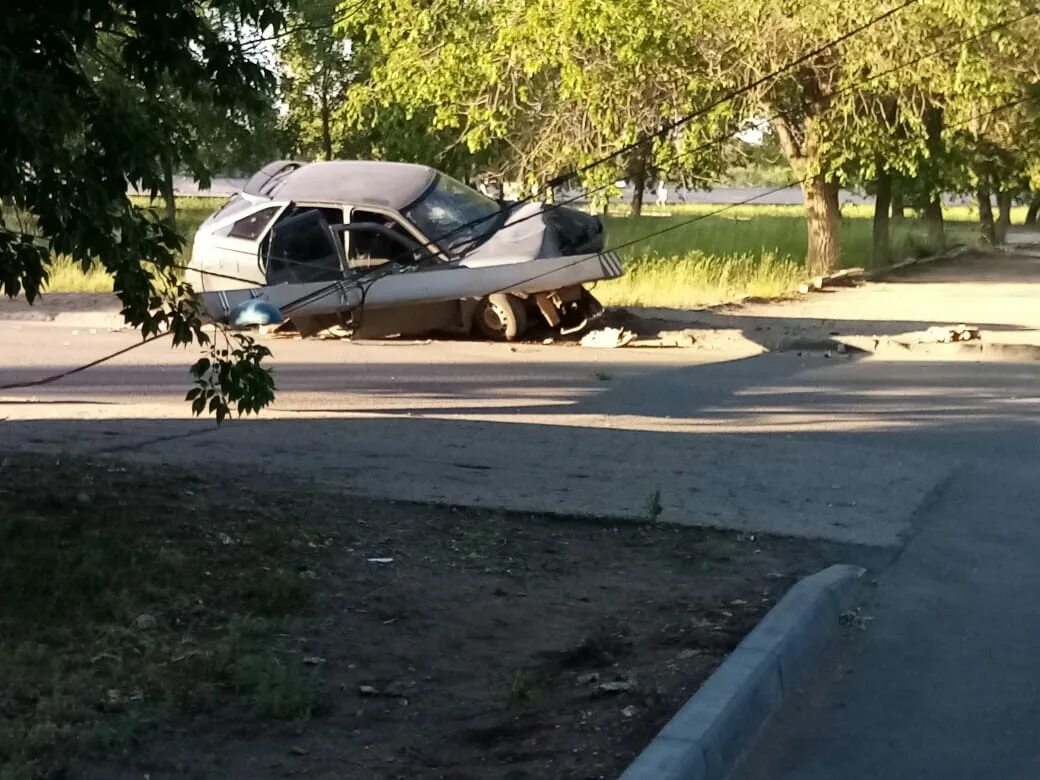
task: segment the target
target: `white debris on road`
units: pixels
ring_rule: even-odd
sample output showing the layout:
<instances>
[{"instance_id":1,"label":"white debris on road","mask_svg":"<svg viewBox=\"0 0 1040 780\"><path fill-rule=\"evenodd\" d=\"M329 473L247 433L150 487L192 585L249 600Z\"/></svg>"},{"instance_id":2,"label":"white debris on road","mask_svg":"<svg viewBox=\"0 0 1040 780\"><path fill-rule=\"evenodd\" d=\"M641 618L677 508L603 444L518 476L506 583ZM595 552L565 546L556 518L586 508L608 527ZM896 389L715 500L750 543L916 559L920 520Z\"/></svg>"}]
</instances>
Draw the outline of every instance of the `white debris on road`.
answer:
<instances>
[{"instance_id":1,"label":"white debris on road","mask_svg":"<svg viewBox=\"0 0 1040 780\"><path fill-rule=\"evenodd\" d=\"M625 346L633 342L636 338L636 333L620 328L605 328L587 333L580 341L581 347L592 348L616 348Z\"/></svg>"}]
</instances>

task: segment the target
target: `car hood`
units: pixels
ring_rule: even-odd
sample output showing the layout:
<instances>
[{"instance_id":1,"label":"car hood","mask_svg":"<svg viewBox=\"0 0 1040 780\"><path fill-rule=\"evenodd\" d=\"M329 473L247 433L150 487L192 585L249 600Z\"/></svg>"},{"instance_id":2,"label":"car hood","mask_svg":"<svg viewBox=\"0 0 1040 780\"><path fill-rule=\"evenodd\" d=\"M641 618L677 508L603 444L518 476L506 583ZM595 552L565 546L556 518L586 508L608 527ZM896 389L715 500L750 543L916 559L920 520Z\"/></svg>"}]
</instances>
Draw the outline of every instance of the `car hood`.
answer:
<instances>
[{"instance_id":1,"label":"car hood","mask_svg":"<svg viewBox=\"0 0 1040 780\"><path fill-rule=\"evenodd\" d=\"M531 261L540 258L599 252L603 249L604 235L602 223L599 218L571 208L537 203L528 203L513 207L503 226L478 247L463 258L459 265L472 268Z\"/></svg>"}]
</instances>

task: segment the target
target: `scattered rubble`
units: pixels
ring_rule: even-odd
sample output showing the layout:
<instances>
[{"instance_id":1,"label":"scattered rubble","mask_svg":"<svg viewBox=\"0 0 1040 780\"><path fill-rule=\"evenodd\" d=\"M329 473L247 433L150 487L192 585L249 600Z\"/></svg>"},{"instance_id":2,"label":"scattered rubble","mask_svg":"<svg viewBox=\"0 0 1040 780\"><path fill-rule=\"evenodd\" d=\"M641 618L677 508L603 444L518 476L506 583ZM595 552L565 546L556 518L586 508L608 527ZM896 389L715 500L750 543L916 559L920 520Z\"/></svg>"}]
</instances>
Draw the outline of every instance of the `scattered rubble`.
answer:
<instances>
[{"instance_id":1,"label":"scattered rubble","mask_svg":"<svg viewBox=\"0 0 1040 780\"><path fill-rule=\"evenodd\" d=\"M612 694L632 691L635 687L634 681L622 678L612 681L598 684L598 692L605 694Z\"/></svg>"},{"instance_id":2,"label":"scattered rubble","mask_svg":"<svg viewBox=\"0 0 1040 780\"><path fill-rule=\"evenodd\" d=\"M799 293L804 294L829 288L840 287L852 287L865 277L866 273L863 268L856 267L838 271L832 274L818 276L799 286Z\"/></svg>"},{"instance_id":3,"label":"scattered rubble","mask_svg":"<svg viewBox=\"0 0 1040 780\"><path fill-rule=\"evenodd\" d=\"M956 326L932 326L918 336L917 343L952 343L982 340L979 327L961 324Z\"/></svg>"},{"instance_id":4,"label":"scattered rubble","mask_svg":"<svg viewBox=\"0 0 1040 780\"><path fill-rule=\"evenodd\" d=\"M635 333L624 329L611 327L588 332L580 341L580 346L588 348L616 348L623 347L633 342L637 337Z\"/></svg>"}]
</instances>

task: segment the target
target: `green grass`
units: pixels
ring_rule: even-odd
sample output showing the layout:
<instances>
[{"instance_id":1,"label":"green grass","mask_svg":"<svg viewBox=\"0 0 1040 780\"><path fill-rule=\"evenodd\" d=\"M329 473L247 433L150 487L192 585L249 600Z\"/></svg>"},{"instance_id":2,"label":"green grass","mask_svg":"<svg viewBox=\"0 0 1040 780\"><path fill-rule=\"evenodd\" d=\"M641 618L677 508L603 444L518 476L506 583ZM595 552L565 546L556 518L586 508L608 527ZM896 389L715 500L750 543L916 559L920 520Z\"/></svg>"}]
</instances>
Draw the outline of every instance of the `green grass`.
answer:
<instances>
[{"instance_id":1,"label":"green grass","mask_svg":"<svg viewBox=\"0 0 1040 780\"><path fill-rule=\"evenodd\" d=\"M620 279L598 283L593 293L604 304L610 306L660 307L682 309L694 308L748 295L760 298L779 298L796 288L804 275L799 264L772 254L708 255L697 252L688 252L682 257L643 255L626 257L626 275Z\"/></svg>"},{"instance_id":2,"label":"green grass","mask_svg":"<svg viewBox=\"0 0 1040 780\"><path fill-rule=\"evenodd\" d=\"M50 267L49 279L44 290L51 292L70 292L93 293L111 292L113 288L112 277L102 268L95 266L86 271L68 257L58 256ZM205 219L227 199L223 198L188 196L178 198L177 221L177 229L184 242L177 258L178 264L186 264L190 260L191 244L194 234ZM131 197L132 202L141 207L153 207L162 212L162 202L151 202L147 197Z\"/></svg>"},{"instance_id":3,"label":"green grass","mask_svg":"<svg viewBox=\"0 0 1040 780\"><path fill-rule=\"evenodd\" d=\"M0 780L80 775L73 766L98 754L116 755L164 721L207 714L260 718L307 719L320 705L314 670L304 663L299 640L293 633L297 619L310 610L316 578L303 577L320 562L319 546L294 520L248 502L244 494L213 493L185 477L158 471L133 477L124 467L39 458L0 463L0 694Z\"/></svg>"},{"instance_id":4,"label":"green grass","mask_svg":"<svg viewBox=\"0 0 1040 780\"><path fill-rule=\"evenodd\" d=\"M627 267L624 278L599 284L595 295L607 305L679 308L693 308L742 297L779 298L791 294L806 277L803 263L807 248L807 232L801 208L784 206L741 206L712 217L718 206L688 205L665 209L651 208L642 218L607 216L608 244L619 247L663 230L668 230L620 251ZM846 208L841 237L845 267L871 266L872 228L869 208ZM909 220L894 235L894 255L899 259L928 252L921 226Z\"/></svg>"}]
</instances>

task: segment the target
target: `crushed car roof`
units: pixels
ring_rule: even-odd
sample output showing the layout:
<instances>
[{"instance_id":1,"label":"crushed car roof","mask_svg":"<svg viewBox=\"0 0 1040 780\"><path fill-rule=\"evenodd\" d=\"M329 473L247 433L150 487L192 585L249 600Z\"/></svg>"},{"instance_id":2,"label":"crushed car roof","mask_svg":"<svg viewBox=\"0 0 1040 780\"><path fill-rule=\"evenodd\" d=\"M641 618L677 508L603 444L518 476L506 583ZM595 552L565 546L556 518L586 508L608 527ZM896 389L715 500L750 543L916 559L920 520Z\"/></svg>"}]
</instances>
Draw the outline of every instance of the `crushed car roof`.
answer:
<instances>
[{"instance_id":1,"label":"crushed car roof","mask_svg":"<svg viewBox=\"0 0 1040 780\"><path fill-rule=\"evenodd\" d=\"M266 166L249 180L244 189L246 193L279 200L330 202L341 202L352 205L386 207L399 210L413 203L432 184L438 172L427 166L407 163L374 161L326 161L307 163L291 161L277 161Z\"/></svg>"}]
</instances>

